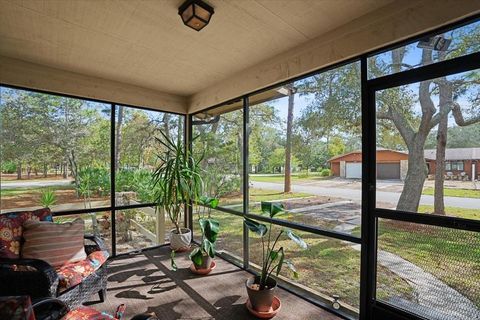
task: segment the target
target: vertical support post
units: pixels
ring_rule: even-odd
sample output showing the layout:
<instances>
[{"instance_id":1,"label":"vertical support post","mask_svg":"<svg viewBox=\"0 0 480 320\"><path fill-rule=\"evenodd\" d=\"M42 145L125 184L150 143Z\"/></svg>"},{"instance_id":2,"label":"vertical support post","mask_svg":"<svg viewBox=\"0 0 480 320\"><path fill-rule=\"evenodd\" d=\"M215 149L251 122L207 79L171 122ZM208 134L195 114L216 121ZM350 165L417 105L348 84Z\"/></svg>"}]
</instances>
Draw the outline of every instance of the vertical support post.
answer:
<instances>
[{"instance_id":1,"label":"vertical support post","mask_svg":"<svg viewBox=\"0 0 480 320\"><path fill-rule=\"evenodd\" d=\"M111 103L111 116L110 123L111 127L110 138L111 141L110 146L110 180L111 188L110 192L111 194L110 198L111 216L111 252L112 256L116 256L116 228L115 209L116 203L115 178L116 174L115 161L115 131L116 123L115 125L116 117L116 105Z\"/></svg>"},{"instance_id":2,"label":"vertical support post","mask_svg":"<svg viewBox=\"0 0 480 320\"><path fill-rule=\"evenodd\" d=\"M360 320L373 319L372 308L375 295L376 265L376 234L377 230L374 212L376 205L376 136L375 91L369 89L368 85L367 68L367 56L362 56L361 61L362 127L362 206L361 229L361 261L360 284Z\"/></svg>"},{"instance_id":3,"label":"vertical support post","mask_svg":"<svg viewBox=\"0 0 480 320\"><path fill-rule=\"evenodd\" d=\"M242 167L243 177L242 181L243 185L243 213L244 215L248 213L249 203L249 164L248 160L249 156L249 100L248 96L243 98L243 160L243 169ZM249 233L248 229L243 222L243 265L244 269L249 269Z\"/></svg>"},{"instance_id":4,"label":"vertical support post","mask_svg":"<svg viewBox=\"0 0 480 320\"><path fill-rule=\"evenodd\" d=\"M161 245L165 243L165 210L162 208L158 208L158 206L155 210L156 222L156 241L158 245Z\"/></svg>"},{"instance_id":5,"label":"vertical support post","mask_svg":"<svg viewBox=\"0 0 480 320\"><path fill-rule=\"evenodd\" d=\"M185 115L184 118L184 140L185 146L190 153L193 152L193 146L192 142L193 136L193 132L192 115ZM185 220L184 218L185 226L191 230L192 240L193 238L193 208L192 204L191 202L190 205L185 208L185 214L184 212Z\"/></svg>"}]
</instances>

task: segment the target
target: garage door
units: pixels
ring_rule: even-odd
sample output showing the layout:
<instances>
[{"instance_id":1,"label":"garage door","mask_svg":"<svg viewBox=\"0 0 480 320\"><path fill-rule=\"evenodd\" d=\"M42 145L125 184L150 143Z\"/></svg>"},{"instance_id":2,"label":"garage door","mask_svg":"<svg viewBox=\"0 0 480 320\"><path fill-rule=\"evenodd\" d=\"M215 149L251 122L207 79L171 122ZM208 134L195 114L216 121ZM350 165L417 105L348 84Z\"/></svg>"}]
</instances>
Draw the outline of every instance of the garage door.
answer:
<instances>
[{"instance_id":1,"label":"garage door","mask_svg":"<svg viewBox=\"0 0 480 320\"><path fill-rule=\"evenodd\" d=\"M361 179L362 175L362 164L360 163L346 163L346 178L352 178Z\"/></svg>"},{"instance_id":2,"label":"garage door","mask_svg":"<svg viewBox=\"0 0 480 320\"><path fill-rule=\"evenodd\" d=\"M380 179L400 179L400 164L398 163L380 163L378 164L377 165L377 178Z\"/></svg>"}]
</instances>

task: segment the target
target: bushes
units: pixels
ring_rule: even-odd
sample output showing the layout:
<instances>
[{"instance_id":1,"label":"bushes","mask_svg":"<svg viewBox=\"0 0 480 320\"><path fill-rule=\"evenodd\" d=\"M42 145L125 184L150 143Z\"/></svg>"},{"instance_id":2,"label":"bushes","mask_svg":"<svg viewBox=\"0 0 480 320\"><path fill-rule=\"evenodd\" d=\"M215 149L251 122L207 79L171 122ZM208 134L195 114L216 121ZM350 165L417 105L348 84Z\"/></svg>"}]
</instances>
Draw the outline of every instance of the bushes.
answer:
<instances>
[{"instance_id":1,"label":"bushes","mask_svg":"<svg viewBox=\"0 0 480 320\"><path fill-rule=\"evenodd\" d=\"M2 173L11 174L16 172L17 171L17 167L15 163L10 161L7 161L1 164L1 171Z\"/></svg>"},{"instance_id":2,"label":"bushes","mask_svg":"<svg viewBox=\"0 0 480 320\"><path fill-rule=\"evenodd\" d=\"M137 199L143 202L151 202L153 199L153 186L151 180L151 172L145 169L122 169L116 172L116 192L122 192L131 191L137 193ZM102 167L86 167L78 171L78 185L77 190L78 194L86 199L95 196L105 196L110 194L110 170Z\"/></svg>"},{"instance_id":3,"label":"bushes","mask_svg":"<svg viewBox=\"0 0 480 320\"><path fill-rule=\"evenodd\" d=\"M327 177L332 175L330 174L332 174L330 169L326 168L325 168L320 171L320 175L323 177Z\"/></svg>"}]
</instances>

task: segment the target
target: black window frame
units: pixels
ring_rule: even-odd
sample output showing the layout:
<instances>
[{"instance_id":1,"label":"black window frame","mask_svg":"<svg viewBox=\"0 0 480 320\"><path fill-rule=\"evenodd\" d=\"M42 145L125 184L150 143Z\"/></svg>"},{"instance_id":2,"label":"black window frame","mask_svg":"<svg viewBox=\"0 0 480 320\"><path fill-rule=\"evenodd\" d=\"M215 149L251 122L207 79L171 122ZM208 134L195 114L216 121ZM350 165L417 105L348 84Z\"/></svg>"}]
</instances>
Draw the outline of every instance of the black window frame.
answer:
<instances>
[{"instance_id":1,"label":"black window frame","mask_svg":"<svg viewBox=\"0 0 480 320\"><path fill-rule=\"evenodd\" d=\"M375 92L382 89L421 81L480 68L480 52L473 53L456 58L380 77L368 79L368 58L446 31L480 21L480 13L471 16L424 33L337 63L269 86L203 109L188 115L190 119L197 114L226 105L233 103L239 99L244 99L244 127L243 142L245 159L243 168L244 174L244 209L243 213L220 207L216 208L217 210L265 222L271 222L275 225L284 226L324 236L351 242L361 244L360 307L359 320L380 319L422 319L417 315L375 300L376 281L377 219L382 218L480 232L480 221L445 216L429 215L385 209L376 208L376 119ZM337 232L276 219L272 219L248 213L248 130L249 97L270 89L312 76L339 67L360 60L361 76L362 126L362 195L361 236L357 237ZM283 286L287 290L345 319L353 319L350 315L334 309L330 305L305 297L293 287ZM242 267L247 271L254 272L249 266L248 230L244 224L244 259ZM232 262L228 257L223 257Z\"/></svg>"},{"instance_id":2,"label":"black window frame","mask_svg":"<svg viewBox=\"0 0 480 320\"><path fill-rule=\"evenodd\" d=\"M155 207L157 203L143 203L131 205L117 205L115 201L115 180L116 174L114 164L115 153L116 115L117 106L122 106L139 110L171 114L183 117L183 141L187 142L187 115L175 112L158 110L157 109L123 103L118 103L110 101L60 93L56 92L7 84L5 83L0 83L0 87L18 90L21 90L45 94L62 97L76 99L109 105L110 109L110 194L110 202L109 206L98 207L86 209L81 209L57 211L52 211L52 216L56 217L65 216L86 214L90 213L111 212L111 250L110 254L112 258L123 255L127 255L133 252L140 251L136 249L123 253L117 254L116 249L116 221L115 216L117 211L150 207ZM143 248L140 250L150 249L166 245L165 244ZM185 227L188 223L187 214L185 214Z\"/></svg>"}]
</instances>

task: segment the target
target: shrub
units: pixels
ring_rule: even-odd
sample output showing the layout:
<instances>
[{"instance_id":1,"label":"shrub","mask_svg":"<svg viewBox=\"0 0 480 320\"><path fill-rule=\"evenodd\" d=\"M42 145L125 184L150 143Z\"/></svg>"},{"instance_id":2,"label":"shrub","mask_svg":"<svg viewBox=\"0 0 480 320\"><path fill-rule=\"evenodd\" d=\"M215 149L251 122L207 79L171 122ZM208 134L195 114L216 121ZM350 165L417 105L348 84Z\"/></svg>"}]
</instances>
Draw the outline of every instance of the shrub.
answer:
<instances>
[{"instance_id":1,"label":"shrub","mask_svg":"<svg viewBox=\"0 0 480 320\"><path fill-rule=\"evenodd\" d=\"M5 161L7 162L2 163L1 168L1 172L9 174L14 173L17 171L17 167L15 163L10 161Z\"/></svg>"},{"instance_id":2,"label":"shrub","mask_svg":"<svg viewBox=\"0 0 480 320\"><path fill-rule=\"evenodd\" d=\"M324 177L332 176L331 175L331 170L327 168L324 168L326 169L322 169L320 172L320 175Z\"/></svg>"}]
</instances>

